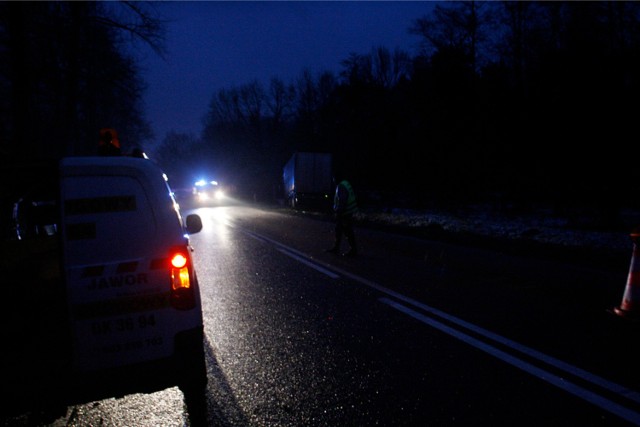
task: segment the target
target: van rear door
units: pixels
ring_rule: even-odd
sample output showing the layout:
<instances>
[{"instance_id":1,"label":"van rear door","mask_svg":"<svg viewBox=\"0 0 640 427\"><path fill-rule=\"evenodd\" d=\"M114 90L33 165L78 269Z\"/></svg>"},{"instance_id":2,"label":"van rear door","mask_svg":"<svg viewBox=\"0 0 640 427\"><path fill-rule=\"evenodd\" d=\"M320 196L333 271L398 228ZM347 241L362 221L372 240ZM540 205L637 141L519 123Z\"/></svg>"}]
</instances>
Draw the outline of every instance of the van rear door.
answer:
<instances>
[{"instance_id":1,"label":"van rear door","mask_svg":"<svg viewBox=\"0 0 640 427\"><path fill-rule=\"evenodd\" d=\"M181 230L180 220L176 213L170 214L172 200L166 189L161 188L161 176L151 178L140 159L98 159L93 161L69 159L61 163L61 190L64 244L64 260L73 343L73 365L76 371L97 370L151 361L171 356L174 350L174 335L193 323L193 314L175 312L170 303L170 278L168 259L172 247L185 244L186 239Z\"/></svg>"}]
</instances>

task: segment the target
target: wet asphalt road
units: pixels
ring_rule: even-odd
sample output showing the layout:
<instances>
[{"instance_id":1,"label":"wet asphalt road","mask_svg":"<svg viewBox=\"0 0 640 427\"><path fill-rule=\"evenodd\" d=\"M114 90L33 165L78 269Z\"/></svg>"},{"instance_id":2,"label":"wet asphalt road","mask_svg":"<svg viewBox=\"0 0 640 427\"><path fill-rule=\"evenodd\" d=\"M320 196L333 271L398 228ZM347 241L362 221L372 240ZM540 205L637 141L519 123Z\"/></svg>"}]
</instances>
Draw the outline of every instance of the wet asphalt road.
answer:
<instances>
[{"instance_id":1,"label":"wet asphalt road","mask_svg":"<svg viewBox=\"0 0 640 427\"><path fill-rule=\"evenodd\" d=\"M640 425L640 352L636 343L640 328L606 312L620 302L628 271L608 271L558 260L397 236L361 228L356 229L360 252L356 259L338 257L324 252L332 243L334 226L323 218L294 215L285 211L242 206L224 206L197 209L205 224L202 232L191 237L203 300L209 381L207 400L209 425L242 426L501 425L572 425L595 426ZM50 425L189 425L180 390L174 388L153 393L128 396L71 407ZM29 415L5 421L4 425L26 425Z\"/></svg>"}]
</instances>

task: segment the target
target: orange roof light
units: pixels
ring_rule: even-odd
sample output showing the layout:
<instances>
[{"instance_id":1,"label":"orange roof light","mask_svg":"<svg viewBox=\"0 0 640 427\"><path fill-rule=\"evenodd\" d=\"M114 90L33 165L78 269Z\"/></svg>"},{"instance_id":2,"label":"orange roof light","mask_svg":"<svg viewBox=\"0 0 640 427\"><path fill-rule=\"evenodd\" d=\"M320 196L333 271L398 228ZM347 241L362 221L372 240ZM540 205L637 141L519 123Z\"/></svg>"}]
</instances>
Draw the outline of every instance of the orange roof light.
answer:
<instances>
[{"instance_id":1,"label":"orange roof light","mask_svg":"<svg viewBox=\"0 0 640 427\"><path fill-rule=\"evenodd\" d=\"M98 148L98 154L102 156L120 156L121 154L120 144L117 133L115 129L109 128L102 128L99 133L100 134Z\"/></svg>"},{"instance_id":2,"label":"orange roof light","mask_svg":"<svg viewBox=\"0 0 640 427\"><path fill-rule=\"evenodd\" d=\"M100 136L99 145L101 146L108 145L112 145L117 148L120 148L120 144L119 142L118 135L115 129L111 128L104 128L100 130Z\"/></svg>"}]
</instances>

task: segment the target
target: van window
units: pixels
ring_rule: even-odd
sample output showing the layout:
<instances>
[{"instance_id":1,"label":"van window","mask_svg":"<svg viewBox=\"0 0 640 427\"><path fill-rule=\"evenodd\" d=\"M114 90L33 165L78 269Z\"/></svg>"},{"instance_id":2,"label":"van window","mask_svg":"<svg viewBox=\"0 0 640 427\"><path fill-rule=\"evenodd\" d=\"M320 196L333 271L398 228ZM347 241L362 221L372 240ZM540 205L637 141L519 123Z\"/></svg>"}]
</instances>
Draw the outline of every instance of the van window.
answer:
<instances>
[{"instance_id":1,"label":"van window","mask_svg":"<svg viewBox=\"0 0 640 427\"><path fill-rule=\"evenodd\" d=\"M65 197L63 209L66 223L65 238L68 250L68 259L73 260L76 265L90 264L97 259L106 262L138 257L149 253L149 247L155 240L157 229L157 223L152 206L142 184L136 178L127 176L73 176L64 179Z\"/></svg>"}]
</instances>

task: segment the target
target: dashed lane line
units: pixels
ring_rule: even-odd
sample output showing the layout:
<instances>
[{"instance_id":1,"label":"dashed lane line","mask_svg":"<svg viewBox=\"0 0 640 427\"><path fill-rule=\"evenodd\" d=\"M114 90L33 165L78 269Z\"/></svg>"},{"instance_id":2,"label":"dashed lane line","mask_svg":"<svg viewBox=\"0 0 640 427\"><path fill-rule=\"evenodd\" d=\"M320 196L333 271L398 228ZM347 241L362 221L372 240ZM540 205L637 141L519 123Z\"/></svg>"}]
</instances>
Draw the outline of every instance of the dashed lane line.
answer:
<instances>
[{"instance_id":1,"label":"dashed lane line","mask_svg":"<svg viewBox=\"0 0 640 427\"><path fill-rule=\"evenodd\" d=\"M488 344L461 331L466 330L513 350L610 392L621 398L640 403L640 393L523 345L413 299L383 286L377 283L332 265L321 263L310 256L270 238L234 225L246 234L256 239L273 245L281 252L306 265L319 271L333 279L344 277L381 292L387 296L378 299L383 303L430 326L442 331L497 358L591 403L632 423L640 426L640 413L628 408L583 387L577 385L559 376ZM458 329L436 320L434 316L455 325ZM419 312L398 302L399 300L423 312ZM393 297L396 301L386 297Z\"/></svg>"}]
</instances>

